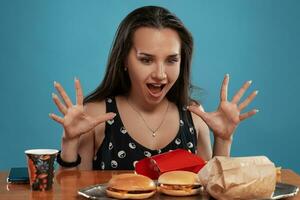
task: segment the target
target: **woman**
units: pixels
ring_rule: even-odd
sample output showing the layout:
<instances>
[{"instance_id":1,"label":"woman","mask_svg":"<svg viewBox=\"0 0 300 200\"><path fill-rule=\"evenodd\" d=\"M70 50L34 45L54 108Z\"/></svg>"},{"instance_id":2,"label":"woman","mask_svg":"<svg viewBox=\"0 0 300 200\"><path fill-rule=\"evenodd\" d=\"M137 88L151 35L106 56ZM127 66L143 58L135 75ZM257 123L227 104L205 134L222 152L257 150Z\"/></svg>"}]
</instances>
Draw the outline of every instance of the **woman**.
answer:
<instances>
[{"instance_id":1,"label":"woman","mask_svg":"<svg viewBox=\"0 0 300 200\"><path fill-rule=\"evenodd\" d=\"M257 109L243 114L239 113L256 97L257 91L254 92L238 105L240 99L251 83L251 81L247 81L234 97L232 101L227 101L227 90L229 79L227 74L224 79L221 90L221 100L217 111L210 113L204 112L203 107L190 98L190 71L193 48L193 41L192 36L177 17L164 8L153 6L146 6L133 11L122 21L117 31L108 61L106 73L103 81L95 91L84 99L79 80L75 78L76 95L77 99L74 105L60 84L55 82L55 86L63 100L64 104L60 101L57 95L53 94L53 99L60 111L65 116L61 117L50 113L50 117L62 125L64 129L61 146L62 150L58 157L58 161L62 167L77 167L81 169L134 169L135 163L140 159L179 148L188 150L207 160L216 155L230 155L230 149L234 132L239 122L255 114ZM211 146L209 128L213 131L214 137L213 150Z\"/></svg>"}]
</instances>

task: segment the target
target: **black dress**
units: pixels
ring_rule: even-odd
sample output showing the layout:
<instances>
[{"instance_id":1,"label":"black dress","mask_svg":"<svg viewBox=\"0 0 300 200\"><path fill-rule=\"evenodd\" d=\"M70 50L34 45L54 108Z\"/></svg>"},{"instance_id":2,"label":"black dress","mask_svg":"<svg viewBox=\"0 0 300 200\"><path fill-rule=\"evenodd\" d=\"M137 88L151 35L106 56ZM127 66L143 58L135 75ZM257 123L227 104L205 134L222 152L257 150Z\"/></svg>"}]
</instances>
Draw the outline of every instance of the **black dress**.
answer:
<instances>
[{"instance_id":1,"label":"black dress","mask_svg":"<svg viewBox=\"0 0 300 200\"><path fill-rule=\"evenodd\" d=\"M152 150L145 147L140 144L131 137L127 132L120 117L117 107L116 103L115 98L106 98L106 112L113 112L117 114L114 119L110 120L106 122L105 132L105 136L103 141L97 152L97 153L93 161L93 169L95 170L99 169L106 170L134 170L136 162L146 157L148 157L173 150L179 148L188 150L193 153L195 153L197 148L197 138L191 115L191 113L185 109L179 109L179 114L180 118L179 122L179 130L176 137L168 145L161 149L156 150Z\"/></svg>"}]
</instances>

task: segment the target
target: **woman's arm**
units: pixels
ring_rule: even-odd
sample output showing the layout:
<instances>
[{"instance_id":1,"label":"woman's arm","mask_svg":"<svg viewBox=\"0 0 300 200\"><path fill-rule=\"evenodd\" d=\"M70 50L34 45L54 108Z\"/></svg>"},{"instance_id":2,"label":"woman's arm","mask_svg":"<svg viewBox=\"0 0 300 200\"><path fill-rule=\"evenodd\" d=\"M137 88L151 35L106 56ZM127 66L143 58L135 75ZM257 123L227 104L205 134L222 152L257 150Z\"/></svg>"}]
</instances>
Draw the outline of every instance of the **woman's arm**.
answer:
<instances>
[{"instance_id":1,"label":"woman's arm","mask_svg":"<svg viewBox=\"0 0 300 200\"><path fill-rule=\"evenodd\" d=\"M77 156L80 155L81 159L81 163L76 167L71 168L67 168L61 167L63 169L74 169L91 170L92 168L92 162L94 154L94 146L95 142L94 140L95 128L93 128L93 129L86 133L81 135L80 136L79 138L71 139L67 139L63 137L62 136L61 147L61 157L63 161L68 162L74 162L77 160ZM92 112L98 109L94 108L96 107L93 103L89 103L85 105L84 106L84 111L87 115L91 116L95 116L97 114ZM65 133L62 134L65 135Z\"/></svg>"},{"instance_id":2,"label":"woman's arm","mask_svg":"<svg viewBox=\"0 0 300 200\"><path fill-rule=\"evenodd\" d=\"M258 112L255 108L248 112L241 114L241 111L247 107L253 100L257 96L258 91L252 92L245 100L240 103L240 101L243 95L249 87L253 81L248 81L244 83L240 90L235 94L231 101L228 101L227 97L227 93L229 80L229 75L226 75L223 81L220 94L220 103L217 110L213 112L205 112L202 107L192 105L188 107L189 110L200 117L207 125L213 133L214 137L213 156L218 155L230 156L230 152L232 141L233 135L236 129L240 122L252 116Z\"/></svg>"},{"instance_id":3,"label":"woman's arm","mask_svg":"<svg viewBox=\"0 0 300 200\"><path fill-rule=\"evenodd\" d=\"M192 113L193 121L197 130L197 155L206 160L210 159L214 156L230 156L231 145L232 143L232 139L228 140L224 140L221 138L216 137L214 138L213 149L213 151L211 147L210 132L209 128L205 122L198 116ZM201 109L204 113L204 109L200 104L199 109Z\"/></svg>"},{"instance_id":4,"label":"woman's arm","mask_svg":"<svg viewBox=\"0 0 300 200\"><path fill-rule=\"evenodd\" d=\"M213 154L213 156L230 156L231 147L232 141L232 139L225 140L221 138L217 137L214 137Z\"/></svg>"},{"instance_id":5,"label":"woman's arm","mask_svg":"<svg viewBox=\"0 0 300 200\"><path fill-rule=\"evenodd\" d=\"M79 80L75 78L76 98L76 102L74 105L71 100L63 88L60 84L55 82L54 85L57 90L62 98L63 102L62 102L57 95L53 94L53 100L57 106L59 110L63 115L63 118L57 115L52 113L49 115L52 119L61 124L64 130L62 137L62 148L59 161L61 165L67 167L74 166L76 163L79 154L81 158L81 162L78 168L87 169L92 169L92 161L94 153L94 131L96 127L101 125L106 123L104 122L111 119L115 117L115 113L106 113L104 108L99 108L100 103L90 103L83 106L83 94L81 86ZM105 104L102 102L103 106Z\"/></svg>"}]
</instances>

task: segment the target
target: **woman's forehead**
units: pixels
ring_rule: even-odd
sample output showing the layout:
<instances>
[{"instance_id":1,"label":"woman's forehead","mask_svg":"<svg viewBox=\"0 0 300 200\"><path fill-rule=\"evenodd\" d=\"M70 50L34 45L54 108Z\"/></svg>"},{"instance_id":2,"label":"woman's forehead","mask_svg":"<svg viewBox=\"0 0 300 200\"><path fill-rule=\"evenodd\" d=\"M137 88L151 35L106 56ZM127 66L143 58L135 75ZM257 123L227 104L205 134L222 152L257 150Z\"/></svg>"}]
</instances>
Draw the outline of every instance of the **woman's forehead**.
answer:
<instances>
[{"instance_id":1,"label":"woman's forehead","mask_svg":"<svg viewBox=\"0 0 300 200\"><path fill-rule=\"evenodd\" d=\"M144 53L152 55L161 54L171 55L180 54L180 48L181 44L180 39L178 34L175 30L168 28L159 29L157 28L141 27L135 31L133 38L133 46L137 52L135 53Z\"/></svg>"}]
</instances>

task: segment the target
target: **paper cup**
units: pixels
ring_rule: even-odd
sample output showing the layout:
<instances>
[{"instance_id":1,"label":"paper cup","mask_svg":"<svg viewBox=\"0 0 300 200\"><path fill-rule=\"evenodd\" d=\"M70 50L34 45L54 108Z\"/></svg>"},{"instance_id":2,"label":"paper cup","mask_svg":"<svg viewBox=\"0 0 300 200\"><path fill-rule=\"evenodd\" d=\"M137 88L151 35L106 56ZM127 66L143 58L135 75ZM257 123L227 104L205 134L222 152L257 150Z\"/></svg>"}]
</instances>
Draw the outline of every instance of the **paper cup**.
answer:
<instances>
[{"instance_id":1,"label":"paper cup","mask_svg":"<svg viewBox=\"0 0 300 200\"><path fill-rule=\"evenodd\" d=\"M31 188L33 190L37 190L42 191L49 190L52 188L54 175L54 161L55 161L58 150L52 149L29 149L31 150L26 150L25 153L27 156L27 160L29 176Z\"/></svg>"}]
</instances>

